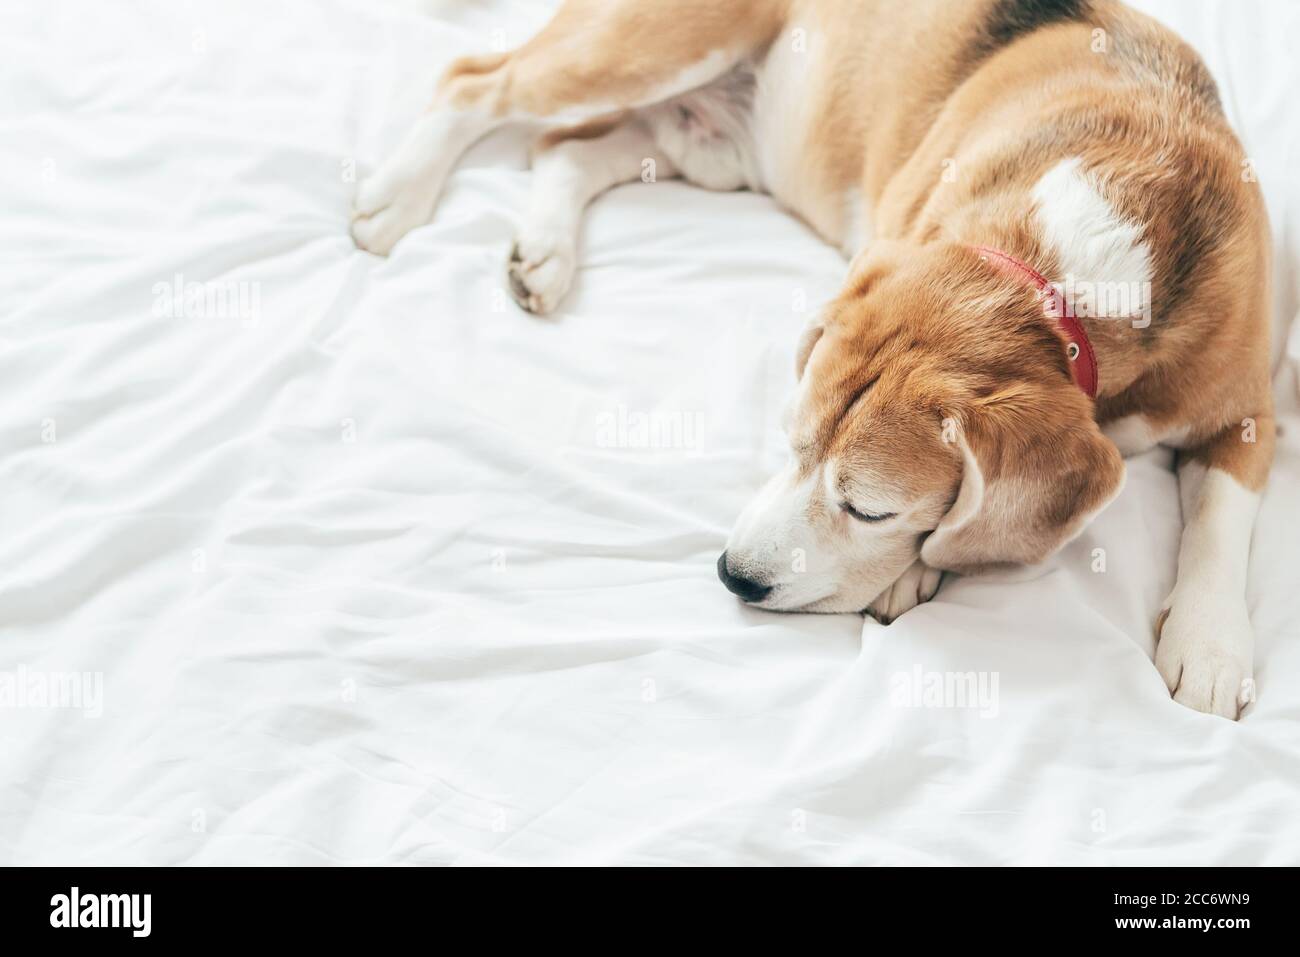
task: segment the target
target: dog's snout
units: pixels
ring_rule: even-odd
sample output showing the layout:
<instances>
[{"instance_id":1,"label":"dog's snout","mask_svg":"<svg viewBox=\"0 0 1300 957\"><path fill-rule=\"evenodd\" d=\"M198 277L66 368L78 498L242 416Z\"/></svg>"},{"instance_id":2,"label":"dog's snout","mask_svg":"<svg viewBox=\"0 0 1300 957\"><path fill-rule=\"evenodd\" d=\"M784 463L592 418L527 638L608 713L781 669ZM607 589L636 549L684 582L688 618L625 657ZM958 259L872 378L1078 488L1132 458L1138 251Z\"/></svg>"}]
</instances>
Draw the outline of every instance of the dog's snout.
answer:
<instances>
[{"instance_id":1,"label":"dog's snout","mask_svg":"<svg viewBox=\"0 0 1300 957\"><path fill-rule=\"evenodd\" d=\"M733 574L728 566L728 555L725 550L719 557L717 564L718 576L727 589L744 601L749 602L758 602L767 596L772 590L770 586L766 586L740 575Z\"/></svg>"}]
</instances>

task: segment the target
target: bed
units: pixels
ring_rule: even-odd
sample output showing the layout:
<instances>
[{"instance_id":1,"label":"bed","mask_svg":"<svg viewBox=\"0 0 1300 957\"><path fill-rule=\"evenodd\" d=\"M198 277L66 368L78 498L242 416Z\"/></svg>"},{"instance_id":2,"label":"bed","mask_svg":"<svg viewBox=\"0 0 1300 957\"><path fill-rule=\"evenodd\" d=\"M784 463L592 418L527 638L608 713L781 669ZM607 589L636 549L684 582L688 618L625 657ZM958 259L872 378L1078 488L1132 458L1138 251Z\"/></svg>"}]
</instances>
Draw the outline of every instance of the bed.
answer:
<instances>
[{"instance_id":1,"label":"bed","mask_svg":"<svg viewBox=\"0 0 1300 957\"><path fill-rule=\"evenodd\" d=\"M386 261L356 250L346 228L355 182L394 145L453 56L520 43L548 17L552 2L382 3L354 0L105 4L69 0L0 14L0 292L0 705L0 864L1300 864L1300 413L1297 386L1300 231L1298 3L1147 0L1135 4L1173 26L1205 56L1266 195L1275 232L1276 389L1283 435L1254 540L1249 588L1259 699L1236 724L1175 705L1151 662L1155 613L1172 584L1181 516L1168 452L1131 459L1125 492L1060 556L1037 568L947 581L936 599L886 627L857 615L777 615L744 608L718 584L713 566L737 511L785 453L778 421L799 330L842 279L843 260L764 196L709 193L672 181L624 186L597 201L588 216L575 292L552 319L521 313L502 285L509 240L528 191L527 135L510 130L479 144L452 178L434 222L407 237ZM970 680L971 699L935 707L924 691L935 675Z\"/></svg>"}]
</instances>

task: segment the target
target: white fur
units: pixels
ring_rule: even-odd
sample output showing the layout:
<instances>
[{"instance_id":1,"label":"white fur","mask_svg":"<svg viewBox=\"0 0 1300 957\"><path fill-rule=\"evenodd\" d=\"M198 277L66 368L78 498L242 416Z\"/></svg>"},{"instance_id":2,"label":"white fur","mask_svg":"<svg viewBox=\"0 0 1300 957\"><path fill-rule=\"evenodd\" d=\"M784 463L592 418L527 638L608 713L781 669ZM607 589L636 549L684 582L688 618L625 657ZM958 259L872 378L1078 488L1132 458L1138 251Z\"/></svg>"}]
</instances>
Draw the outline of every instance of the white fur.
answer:
<instances>
[{"instance_id":1,"label":"white fur","mask_svg":"<svg viewBox=\"0 0 1300 957\"><path fill-rule=\"evenodd\" d=\"M702 58L688 65L672 76L647 89L639 96L616 100L593 100L571 105L541 117L519 111L508 113L507 120L528 120L543 119L554 126L575 125L630 109L639 109L653 106L710 84L733 68L738 61L737 55L725 49L714 49Z\"/></svg>"},{"instance_id":2,"label":"white fur","mask_svg":"<svg viewBox=\"0 0 1300 957\"><path fill-rule=\"evenodd\" d=\"M806 517L813 509L815 496L819 494L820 474L800 478L796 466L792 463L785 470L772 477L751 500L733 528L726 550L734 573L772 587L773 591L763 605L767 607L794 607L821 599L829 593L828 585L816 571L809 576L806 563L816 550L815 538Z\"/></svg>"},{"instance_id":3,"label":"white fur","mask_svg":"<svg viewBox=\"0 0 1300 957\"><path fill-rule=\"evenodd\" d=\"M644 115L660 148L686 179L705 188L724 191L745 188L761 190L758 155L749 125L756 78L750 68L742 66L728 72L706 86L695 89L645 110Z\"/></svg>"},{"instance_id":4,"label":"white fur","mask_svg":"<svg viewBox=\"0 0 1300 957\"><path fill-rule=\"evenodd\" d=\"M772 588L770 593L756 606L772 610L823 612L858 612L868 608L889 619L936 593L939 575L912 571L917 558L917 532L908 513L878 524L860 522L841 510L837 463L831 459L804 477L794 463L771 480L747 506L734 527L726 549L730 571ZM886 503L861 502L860 506L887 511L894 507Z\"/></svg>"},{"instance_id":5,"label":"white fur","mask_svg":"<svg viewBox=\"0 0 1300 957\"><path fill-rule=\"evenodd\" d=\"M1160 444L1164 444L1172 448L1183 448L1190 431L1185 427L1173 427L1157 428L1143 415L1135 414L1112 421L1102 428L1103 434L1115 444L1123 456L1127 457L1140 454Z\"/></svg>"},{"instance_id":6,"label":"white fur","mask_svg":"<svg viewBox=\"0 0 1300 957\"><path fill-rule=\"evenodd\" d=\"M751 122L754 140L763 146L760 162L762 187L773 195L784 200L792 191L797 192L806 173L801 150L807 118L809 79L816 64L821 41L818 33L796 26L777 37L756 74L757 81Z\"/></svg>"},{"instance_id":7,"label":"white fur","mask_svg":"<svg viewBox=\"0 0 1300 957\"><path fill-rule=\"evenodd\" d=\"M710 83L732 69L737 62L737 56L728 50L719 49L712 51L703 58L686 67L668 81L654 88L641 98L630 103L621 103L620 108L648 106L691 91Z\"/></svg>"},{"instance_id":8,"label":"white fur","mask_svg":"<svg viewBox=\"0 0 1300 957\"><path fill-rule=\"evenodd\" d=\"M1121 218L1083 169L1078 157L1061 161L1046 173L1034 187L1033 194L1037 204L1037 218L1045 240L1056 255L1060 266L1064 297L1068 305L1079 314L1086 314L1087 306L1079 300L1088 293L1074 284L1110 284L1134 289L1134 301L1127 302L1123 315L1110 315L1103 318L1135 320L1150 313L1151 258L1149 246L1142 240L1142 228Z\"/></svg>"},{"instance_id":9,"label":"white fur","mask_svg":"<svg viewBox=\"0 0 1300 957\"><path fill-rule=\"evenodd\" d=\"M399 148L377 171L360 185L354 202L352 234L359 247L386 256L402 236L429 221L448 176L463 153L475 142L506 121L541 119L515 111L504 116L492 116L485 112L437 107L419 117ZM631 102L591 101L543 117L553 125L575 124L633 107L651 106L708 84L727 73L736 63L736 54L719 48Z\"/></svg>"},{"instance_id":10,"label":"white fur","mask_svg":"<svg viewBox=\"0 0 1300 957\"><path fill-rule=\"evenodd\" d=\"M1229 473L1191 461L1180 467L1179 480L1183 501L1185 526L1180 549L1177 582L1165 605L1169 612L1156 651L1156 665L1176 701L1202 712L1237 718L1241 707L1253 700L1253 636L1244 597L1251 538L1260 495L1243 487Z\"/></svg>"},{"instance_id":11,"label":"white fur","mask_svg":"<svg viewBox=\"0 0 1300 957\"><path fill-rule=\"evenodd\" d=\"M727 65L698 86L644 111L660 146L689 182L714 190L748 189L769 194L804 218L820 234L852 258L871 238L870 212L857 185L848 188L842 205L821 203L810 191L806 153L810 132L807 111L810 81L824 54L824 37L816 30L796 25L778 36L761 61Z\"/></svg>"},{"instance_id":12,"label":"white fur","mask_svg":"<svg viewBox=\"0 0 1300 957\"><path fill-rule=\"evenodd\" d=\"M551 313L568 291L576 268L578 239L584 208L595 196L616 185L637 179L652 167L656 179L671 177L676 172L670 160L657 149L646 127L638 120L626 122L605 135L592 139L565 140L535 157L529 207L517 233L508 267L511 291L520 305L534 313Z\"/></svg>"},{"instance_id":13,"label":"white fur","mask_svg":"<svg viewBox=\"0 0 1300 957\"><path fill-rule=\"evenodd\" d=\"M596 118L621 112L625 110L649 108L708 86L731 70L737 63L736 55L724 49L717 49L685 67L671 77L648 89L639 96L617 101L590 101L569 106L544 117L549 123L556 125L574 125ZM522 120L539 118L516 112L510 115L509 119Z\"/></svg>"},{"instance_id":14,"label":"white fur","mask_svg":"<svg viewBox=\"0 0 1300 957\"><path fill-rule=\"evenodd\" d=\"M827 55L825 38L819 30L796 22L777 37L756 72L757 80L751 123L753 141L758 144L762 189L790 209L794 210L823 237L847 254L854 243L854 225L848 204L827 204L812 193L814 186L809 177L807 149L812 131L807 107L813 96L812 83Z\"/></svg>"},{"instance_id":15,"label":"white fur","mask_svg":"<svg viewBox=\"0 0 1300 957\"><path fill-rule=\"evenodd\" d=\"M439 110L422 115L394 154L360 185L354 203L352 234L359 247L386 256L399 239L411 230L429 221L445 183L461 153L492 129L497 121L471 112Z\"/></svg>"}]
</instances>

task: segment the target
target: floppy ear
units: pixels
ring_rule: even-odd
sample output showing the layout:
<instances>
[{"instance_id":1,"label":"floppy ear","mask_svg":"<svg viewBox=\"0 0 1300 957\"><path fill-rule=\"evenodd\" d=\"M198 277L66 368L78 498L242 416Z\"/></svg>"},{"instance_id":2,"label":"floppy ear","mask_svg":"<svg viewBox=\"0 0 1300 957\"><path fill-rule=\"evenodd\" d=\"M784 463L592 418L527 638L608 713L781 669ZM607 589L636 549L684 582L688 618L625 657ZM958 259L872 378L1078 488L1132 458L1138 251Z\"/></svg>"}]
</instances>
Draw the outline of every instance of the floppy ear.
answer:
<instances>
[{"instance_id":1,"label":"floppy ear","mask_svg":"<svg viewBox=\"0 0 1300 957\"><path fill-rule=\"evenodd\" d=\"M802 379L805 368L813 350L824 333L824 326L820 318L812 321L802 334L796 349L796 379Z\"/></svg>"},{"instance_id":2,"label":"floppy ear","mask_svg":"<svg viewBox=\"0 0 1300 957\"><path fill-rule=\"evenodd\" d=\"M1082 394L1054 395L1046 401L1031 401L1032 390L1014 386L979 403L956 438L964 459L962 479L957 497L944 518L922 546L921 559L933 568L963 572L994 564L1038 562L1050 556L1079 534L1088 521L1120 492L1125 478L1125 466L1116 446L1102 435Z\"/></svg>"}]
</instances>

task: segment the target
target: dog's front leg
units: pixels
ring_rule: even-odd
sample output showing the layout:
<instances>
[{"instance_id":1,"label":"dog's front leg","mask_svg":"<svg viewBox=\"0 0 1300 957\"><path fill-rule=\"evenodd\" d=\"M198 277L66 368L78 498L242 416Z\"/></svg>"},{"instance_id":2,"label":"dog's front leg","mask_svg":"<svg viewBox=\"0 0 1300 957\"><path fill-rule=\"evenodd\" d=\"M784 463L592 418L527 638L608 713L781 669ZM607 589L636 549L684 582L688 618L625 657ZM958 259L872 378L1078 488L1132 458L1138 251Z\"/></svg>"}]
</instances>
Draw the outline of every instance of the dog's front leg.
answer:
<instances>
[{"instance_id":1,"label":"dog's front leg","mask_svg":"<svg viewBox=\"0 0 1300 957\"><path fill-rule=\"evenodd\" d=\"M1156 665L1176 701L1196 710L1235 719L1246 704L1253 700L1253 636L1245 599L1250 544L1262 487L1271 461L1275 429L1271 415L1263 414L1228 430L1181 460L1178 474L1185 526L1180 547L1176 584L1157 623Z\"/></svg>"},{"instance_id":2,"label":"dog's front leg","mask_svg":"<svg viewBox=\"0 0 1300 957\"><path fill-rule=\"evenodd\" d=\"M583 210L595 197L616 185L638 179L650 182L676 175L670 160L659 151L648 128L639 119L618 117L582 128L559 131L543 136L534 152L532 189L528 210L517 232L507 266L509 288L520 307L539 315L552 311L567 292L576 269L577 247Z\"/></svg>"}]
</instances>

